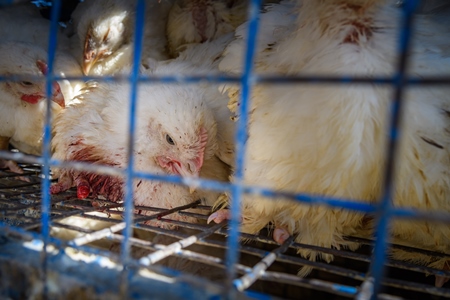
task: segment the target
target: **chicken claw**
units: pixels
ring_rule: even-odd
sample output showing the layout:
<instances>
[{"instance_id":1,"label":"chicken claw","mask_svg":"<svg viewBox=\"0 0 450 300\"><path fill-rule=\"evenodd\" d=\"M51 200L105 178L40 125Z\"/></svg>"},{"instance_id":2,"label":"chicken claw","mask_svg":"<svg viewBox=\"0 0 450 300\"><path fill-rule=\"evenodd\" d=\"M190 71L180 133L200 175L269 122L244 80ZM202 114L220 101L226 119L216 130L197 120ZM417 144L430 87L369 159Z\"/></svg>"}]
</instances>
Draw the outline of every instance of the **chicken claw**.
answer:
<instances>
[{"instance_id":1,"label":"chicken claw","mask_svg":"<svg viewBox=\"0 0 450 300\"><path fill-rule=\"evenodd\" d=\"M0 159L0 169L6 168L12 172L19 174L23 174L23 170L19 167L15 161L9 160L4 160ZM18 179L26 182L30 182L30 179L27 178L23 176L19 176Z\"/></svg>"},{"instance_id":2,"label":"chicken claw","mask_svg":"<svg viewBox=\"0 0 450 300\"><path fill-rule=\"evenodd\" d=\"M225 220L230 220L231 218L231 214L230 210L226 209L222 209L222 210L217 211L212 214L208 217L207 221L208 225L211 221L213 221L218 224L224 221ZM273 238L277 243L282 244L288 239L290 235L287 231L286 229L280 227L276 227L273 233Z\"/></svg>"},{"instance_id":3,"label":"chicken claw","mask_svg":"<svg viewBox=\"0 0 450 300\"><path fill-rule=\"evenodd\" d=\"M289 237L290 236L286 229L278 227L276 227L273 233L273 238L276 242L280 244L280 245L284 243Z\"/></svg>"},{"instance_id":4,"label":"chicken claw","mask_svg":"<svg viewBox=\"0 0 450 300\"><path fill-rule=\"evenodd\" d=\"M444 284L450 280L450 278L442 276L437 276L436 274L435 283L435 287L441 288ZM449 267L448 261L447 261L444 266L443 270L450 270L450 265Z\"/></svg>"},{"instance_id":5,"label":"chicken claw","mask_svg":"<svg viewBox=\"0 0 450 300\"><path fill-rule=\"evenodd\" d=\"M218 224L225 220L229 220L231 219L231 215L230 210L224 209L215 212L209 216L207 221L208 225L211 221L213 221Z\"/></svg>"},{"instance_id":6,"label":"chicken claw","mask_svg":"<svg viewBox=\"0 0 450 300\"><path fill-rule=\"evenodd\" d=\"M15 173L22 174L23 172L23 171L17 164L17 163L11 160L0 160L0 168L6 168Z\"/></svg>"},{"instance_id":7,"label":"chicken claw","mask_svg":"<svg viewBox=\"0 0 450 300\"><path fill-rule=\"evenodd\" d=\"M65 173L61 175L58 181L59 182L55 184L50 187L50 194L57 194L65 191L71 188L73 183L72 178L67 174Z\"/></svg>"}]
</instances>

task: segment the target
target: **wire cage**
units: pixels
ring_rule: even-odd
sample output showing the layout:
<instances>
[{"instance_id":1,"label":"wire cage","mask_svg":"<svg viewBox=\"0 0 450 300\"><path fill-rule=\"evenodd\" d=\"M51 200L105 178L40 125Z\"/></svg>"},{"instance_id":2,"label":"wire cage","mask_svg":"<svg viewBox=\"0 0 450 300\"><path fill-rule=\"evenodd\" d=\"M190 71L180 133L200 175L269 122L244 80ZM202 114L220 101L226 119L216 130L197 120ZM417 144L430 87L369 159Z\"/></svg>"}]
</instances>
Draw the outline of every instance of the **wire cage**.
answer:
<instances>
[{"instance_id":1,"label":"wire cage","mask_svg":"<svg viewBox=\"0 0 450 300\"><path fill-rule=\"evenodd\" d=\"M307 299L439 299L450 298L450 288L436 288L430 274L450 277L450 272L389 259L385 251L389 247L438 258L449 257L445 254L388 243L388 222L394 217L426 219L449 223L450 215L443 213L426 213L413 210L393 208L390 203L393 186L394 157L400 124L404 90L408 85L449 84L450 78L409 78L405 73L412 30L413 14L419 5L418 1L403 1L397 73L391 78L337 77L295 77L263 76L254 74L253 65L258 29L260 0L250 0L248 36L243 76L192 76L142 77L139 73L144 0L138 0L137 7L133 69L129 78L120 78L131 82L130 105L130 137L134 138L137 84L146 81L170 83L175 82L191 83L202 81L240 83L242 91L236 138L236 160L235 181L231 183L214 182L202 179L187 181L179 178L142 174L134 170L131 155L129 166L122 172L109 168L57 161L51 158L50 144L51 134L49 112L44 127L44 144L42 158L15 152L0 151L0 158L18 161L25 172L19 175L0 169L0 209L2 216L0 223L0 294L2 299L149 299L157 298L192 299L264 299L268 298ZM383 196L377 206L352 201L302 194L290 194L242 184L249 103L252 85L264 83L287 84L307 84L312 81L316 84L376 83L394 86L394 92ZM256 193L272 197L279 196L311 205L320 205L373 213L378 217L377 238L372 240L354 237L345 238L362 245L357 251L321 247L296 243L292 236L279 246L269 235L270 228L262 230L257 236L239 232L240 201L243 193ZM212 209L198 201L186 205L169 209L157 207L134 206L132 199L132 180L136 177L188 185L194 184L206 189L223 190L232 194L231 220L220 224L192 223L167 219L167 215L178 214L206 221ZM126 191L123 203L112 202L105 199L78 199L74 190L51 196L48 191L53 180L50 168L63 165L84 170L125 176ZM45 78L49 97L52 80L59 79L52 74L58 22L62 1L54 0L51 7L51 37L49 43L49 71ZM336 257L332 263L309 261L296 253L301 249L309 249ZM176 225L178 229L171 230L144 223L154 219ZM300 266L313 266L313 272L305 278L296 275ZM68 231L74 234L68 239L61 237L58 233ZM0 80L20 80L20 73ZM87 228L81 225L91 221L97 224L95 228ZM428 2L420 7L426 12L434 3ZM134 214L134 209L147 211L146 215ZM0 5L15 5L10 1L2 1ZM132 141L128 147L131 154L133 145ZM28 182L19 179L27 176Z\"/></svg>"}]
</instances>

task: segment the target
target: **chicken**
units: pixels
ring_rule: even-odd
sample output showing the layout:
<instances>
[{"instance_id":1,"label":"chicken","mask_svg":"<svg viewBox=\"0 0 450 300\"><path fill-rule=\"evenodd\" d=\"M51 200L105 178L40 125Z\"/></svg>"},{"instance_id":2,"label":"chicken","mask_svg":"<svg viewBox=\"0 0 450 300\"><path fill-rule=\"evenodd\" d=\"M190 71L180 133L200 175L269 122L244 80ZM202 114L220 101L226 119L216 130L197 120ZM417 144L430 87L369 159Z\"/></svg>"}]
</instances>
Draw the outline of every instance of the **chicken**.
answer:
<instances>
[{"instance_id":1,"label":"chicken","mask_svg":"<svg viewBox=\"0 0 450 300\"><path fill-rule=\"evenodd\" d=\"M111 75L123 71L123 68L130 66L133 53L133 39L135 24L135 17L136 1L120 0L89 0L78 4L72 15L75 34L72 38L72 47L74 55L80 62L85 75ZM143 42L143 58L147 59L162 60L167 59L165 29L167 15L173 0L165 0L160 2L154 1L147 2Z\"/></svg>"},{"instance_id":2,"label":"chicken","mask_svg":"<svg viewBox=\"0 0 450 300\"><path fill-rule=\"evenodd\" d=\"M411 108L406 117L414 117L419 124L414 124L415 131L408 131L402 134L411 141L402 143L401 155L409 158L408 162L400 162L400 173L396 179L397 190L394 205L435 211L450 212L450 205L446 200L449 194L450 180L447 170L449 164L448 153L449 145L450 113L449 87L414 87L410 89L408 99L414 99L430 101L427 105ZM441 39L442 35L447 37L450 32L449 24L450 8L447 3L447 8L443 8L431 15L418 15L416 22L416 29L415 52L411 62L413 74L420 77L449 74L450 60L450 42L446 39ZM391 226L392 240L395 243L449 254L450 250L450 229L448 224L429 222L395 220ZM401 249L394 249L391 254L393 258L412 262L443 270L450 271L450 264L449 259L444 257L437 259L426 255L412 254ZM436 276L435 287L442 287L450 278L442 276ZM413 147L410 150L404 147ZM370 222L369 226L376 225ZM406 122L407 126L413 126Z\"/></svg>"},{"instance_id":3,"label":"chicken","mask_svg":"<svg viewBox=\"0 0 450 300\"><path fill-rule=\"evenodd\" d=\"M2 56L2 74L30 75L47 74L48 42L50 31L50 22L41 17L38 8L28 3L0 8L0 35L2 39L2 53L6 53ZM24 153L37 155L41 154L42 132L43 122L45 114L45 104L42 100L45 96L45 82L39 82L25 81L21 83L8 83L7 88L3 90L2 100L5 109L1 113L6 116L1 120L5 124L0 134L2 141L0 142L2 151L8 149L9 143ZM53 70L54 74L61 77L82 75L80 66L72 56L68 54L68 40L62 35L58 33L57 42L57 47ZM58 80L53 86L54 90L54 100L60 105L53 105L53 112L55 113L65 106L65 102L73 98L83 86L83 81ZM2 161L0 166L22 174L21 169L13 162ZM32 97L23 97L22 93L29 93ZM15 102L11 99L11 94L16 97ZM9 90L11 86L13 93ZM24 101L29 101L27 105Z\"/></svg>"},{"instance_id":4,"label":"chicken","mask_svg":"<svg viewBox=\"0 0 450 300\"><path fill-rule=\"evenodd\" d=\"M40 154L42 142L42 130L44 121L46 105L44 101L46 97L46 88L45 81L24 80L19 82L9 81L0 81L0 150L7 150L9 142L21 151L30 154ZM37 46L29 44L16 42L2 42L0 46L0 75L3 76L14 74L33 76L42 76L48 73L46 61L48 55L46 51ZM55 113L66 105L59 85L56 81L53 85L52 100L55 104L52 107ZM22 171L15 162L10 161L0 160L0 167L7 167L11 170L18 173L22 173Z\"/></svg>"},{"instance_id":5,"label":"chicken","mask_svg":"<svg viewBox=\"0 0 450 300\"><path fill-rule=\"evenodd\" d=\"M220 1L202 0L178 0L172 7L170 11L167 23L167 34L169 51L172 57L178 56L179 52L183 50L186 45L194 43L200 43L214 39L228 33L233 32L236 27L245 21L246 6L235 8L224 0ZM237 12L244 13L239 20L235 20L232 15Z\"/></svg>"},{"instance_id":6,"label":"chicken","mask_svg":"<svg viewBox=\"0 0 450 300\"><path fill-rule=\"evenodd\" d=\"M265 65L265 58L266 54L271 52L278 41L282 40L296 29L292 25L296 20L296 5L295 1L286 0L288 1L282 1L279 5L275 4L265 6L265 13L260 14L260 21L261 25L259 31L256 42L257 42L256 48L260 49L256 54L256 58L255 62L259 74L283 73L281 71L268 68ZM243 70L244 62L244 47L246 47L247 31L247 23L237 28L235 33L236 39L226 47L220 61L219 68L222 71L236 74L240 74ZM228 106L233 113L236 113L238 102L237 100L239 95L240 85L232 84L226 84L221 89L227 92L230 99ZM236 115L232 119L237 120Z\"/></svg>"},{"instance_id":7,"label":"chicken","mask_svg":"<svg viewBox=\"0 0 450 300\"><path fill-rule=\"evenodd\" d=\"M253 88L249 119L249 131L244 169L244 183L288 192L316 194L377 204L381 194L388 120L393 90L388 86L348 84L337 86L299 84L301 85L258 85ZM277 21L283 23L283 17L269 17L284 10L280 6L290 7L288 1L275 5L261 16L261 31L270 33L282 29L280 34L265 35L259 40L255 71L268 74L337 76L341 75L372 76L394 75L397 60L398 28L399 10L389 3L381 0L306 0L297 2L297 7L286 11L286 18L293 14L298 15L290 28L277 27ZM450 140L448 135L450 123L449 114L449 88L438 86L422 87L408 88L395 177L394 206L449 212L450 178L448 173ZM275 224L274 239L281 243L290 235L297 235L296 242L337 249L344 247L355 249L357 245L347 243L343 236L356 234L365 226L363 214L342 209L291 202L281 198L267 199L260 195L245 195L242 201L242 231L255 234L269 223ZM450 226L417 220L413 221L395 220L390 228L394 241L412 246L446 253L450 252ZM419 26L415 26L417 39L411 52L410 74L421 76L448 72L450 63L448 55L421 38L434 35L434 43L444 42L436 28ZM219 68L232 73L241 73L241 59L236 59L243 51L243 36L237 36L237 40L228 47ZM432 262L416 257L416 262L448 270L448 259ZM226 209L212 214L209 219L218 222L229 216ZM300 250L301 255L314 261L320 256L316 251ZM312 269L305 267L300 270L299 275L307 275ZM321 258L329 262L334 258L330 255L322 253ZM234 92L230 101L236 103L238 93ZM445 280L438 277L435 282L438 287ZM264 39L273 41L264 45ZM393 253L395 258L406 259Z\"/></svg>"},{"instance_id":8,"label":"chicken","mask_svg":"<svg viewBox=\"0 0 450 300\"><path fill-rule=\"evenodd\" d=\"M208 41L202 44L190 44L176 59L162 62L154 66L154 71L147 71L151 74L158 75L165 75L176 74L189 76L210 74L219 75L218 65L220 56L227 45L233 40L233 34L227 34L213 41ZM200 87L206 94L205 100L213 112L217 125L217 135L218 149L216 153L216 157L229 166L232 166L234 162L234 145L235 123L231 120L233 116L227 108L228 97L225 96L218 92L218 86L211 84L201 83ZM224 168L215 168L212 172L216 172Z\"/></svg>"},{"instance_id":9,"label":"chicken","mask_svg":"<svg viewBox=\"0 0 450 300\"><path fill-rule=\"evenodd\" d=\"M205 95L205 100L208 106L212 111L217 124L217 150L211 158L205 160L200 175L204 178L222 181L229 181L229 177L231 173L231 167L234 162L234 143L235 125L232 119L232 115L227 107L228 98L219 93L216 85L201 83L198 87ZM191 44L175 59L157 63L147 72L154 75L169 75L173 74L193 76L198 75L212 74L218 75L218 63L223 50L232 40L232 34L227 34L213 41L208 41L202 44ZM218 196L216 191L210 191L202 190L197 192L199 197L207 199L207 205L213 205Z\"/></svg>"},{"instance_id":10,"label":"chicken","mask_svg":"<svg viewBox=\"0 0 450 300\"><path fill-rule=\"evenodd\" d=\"M216 132L216 124L212 113L205 100L205 92L192 86L168 85L152 85L139 85L138 98L138 112L136 116L136 135L134 153L136 170L150 172L157 174L172 174L187 177L199 177L203 164L213 156L217 149ZM69 107L56 117L52 145L54 149L54 159L74 160L123 168L127 166L128 113L130 85L123 83L103 83L93 88L84 95L84 101ZM123 195L123 180L120 178L66 169L54 171L60 181L51 187L51 193L58 193L73 186L77 186L77 197L82 198L89 196L103 196L114 202L121 200ZM136 206L155 206L168 208L189 203L197 199L195 194L190 194L187 187L170 183L166 183L136 179L134 183L134 202ZM190 217L174 214L173 218L189 221ZM215 198L206 201L214 202ZM78 122L82 118L84 122Z\"/></svg>"},{"instance_id":11,"label":"chicken","mask_svg":"<svg viewBox=\"0 0 450 300\"><path fill-rule=\"evenodd\" d=\"M50 22L40 16L39 10L33 4L16 5L0 9L0 35L3 41L10 41L30 43L47 51L49 45L50 27ZM55 75L63 77L74 77L82 75L80 64L76 60L70 53L70 46L69 39L58 31L57 40L57 48L53 70ZM69 101L78 94L84 86L84 82L79 80L58 80L66 101ZM20 69L14 73L20 74ZM16 20L22 20L19 22Z\"/></svg>"}]
</instances>

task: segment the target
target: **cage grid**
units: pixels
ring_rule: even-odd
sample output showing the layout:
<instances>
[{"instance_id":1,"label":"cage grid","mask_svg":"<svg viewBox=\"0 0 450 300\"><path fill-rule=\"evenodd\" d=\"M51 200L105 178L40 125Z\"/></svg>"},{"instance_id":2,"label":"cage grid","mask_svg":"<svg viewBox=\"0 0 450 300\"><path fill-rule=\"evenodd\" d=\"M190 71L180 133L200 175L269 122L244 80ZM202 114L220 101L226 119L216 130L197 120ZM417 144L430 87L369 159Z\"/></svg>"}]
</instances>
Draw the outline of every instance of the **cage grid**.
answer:
<instances>
[{"instance_id":1,"label":"cage grid","mask_svg":"<svg viewBox=\"0 0 450 300\"><path fill-rule=\"evenodd\" d=\"M348 239L364 245L360 251L339 250L295 243L292 236L281 246L276 244L264 231L257 235L240 233L246 241L239 246L240 256L245 256L235 265L239 276L233 283L243 293L234 297L264 298L270 294L274 297L293 298L310 290L315 291L329 299L344 299L363 294L364 288L363 284L367 274L365 270L371 261L371 251L374 241L349 236ZM225 271L226 267L225 260L204 249L227 249L226 236L228 232L225 222L214 225L203 223L191 223L163 218L170 214L185 214L206 222L211 208L197 201L188 205L166 209L155 207L135 207L154 212L154 214L143 216L135 213L133 225L134 230L170 238L167 245L156 243L137 235L129 238L133 260L131 265L137 269L149 268L153 272L174 278L182 275L166 268L165 263L159 264L163 258L171 256L179 258L194 264L201 264L206 266L202 272L193 274L203 289L220 294L227 292L220 283L226 275L223 271L214 281L209 278L214 270ZM69 249L108 258L120 265L121 260L117 246L125 239L121 232L124 228L122 204L96 199L79 200L74 190L51 196L50 225L52 229L61 228L78 233L76 237L68 241L51 238L49 245L63 249L59 256L63 256ZM18 179L19 175L5 171L0 171L0 206L3 214L2 225L3 241L0 252L0 260L16 261L16 251L7 249L11 244L20 243L40 240L41 212L40 165L21 165L26 172L21 175L31 179L27 184ZM427 296L450 298L450 289L433 287L430 280L425 284L425 274L450 275L448 271L443 271L399 261L388 260L385 265L390 268L389 276L383 279L383 285L387 288L384 293L379 294L379 299L422 299ZM330 264L323 262L312 262L297 255L296 250L305 248L313 249L323 253L336 255L336 261ZM80 217L90 220L102 221L111 225L98 230L94 230L62 222L70 217ZM178 230L170 230L143 223L152 219L177 225ZM296 276L296 271L303 265L313 266L315 270L312 275L305 278ZM406 250L423 253L432 256L441 257L445 254L397 245L392 245ZM112 245L109 249L92 244L100 240L107 241ZM5 268L3 268L2 285L10 284ZM203 213L196 213L185 211L193 207L200 209ZM194 243L206 248L188 250ZM142 295L162 296L145 290ZM95 201L103 202L100 208L91 205ZM189 269L182 268L182 272L189 273ZM268 288L263 286L268 282L272 285ZM398 279L404 276L409 279Z\"/></svg>"},{"instance_id":2,"label":"cage grid","mask_svg":"<svg viewBox=\"0 0 450 300\"><path fill-rule=\"evenodd\" d=\"M128 153L132 153L135 120L137 84L141 82L230 82L242 84L242 95L236 137L236 156L235 182L226 184L200 179L188 179L135 172L133 168L133 156L129 155L129 166L122 171L105 166L91 166L81 163L60 162L51 159L50 144L50 100L44 128L44 148L42 157L0 151L0 158L26 162L20 165L26 173L19 175L0 169L0 209L2 216L0 223L0 295L7 299L38 298L84 299L161 298L238 298L275 298L378 299L439 299L450 298L450 289L434 287L429 274L450 277L450 271L431 268L386 258L386 251L388 247L438 258L450 256L445 254L398 245L387 244L387 224L392 217L427 219L449 223L450 215L443 213L391 208L390 201L393 185L392 178L404 90L407 85L450 84L450 76L414 78L405 75L414 11L420 2L414 0L402 1L403 12L397 73L391 78L288 76L260 76L253 73L253 60L255 55L260 0L251 0L249 8L249 27L243 75L239 77L221 76L176 76L156 77L139 75L139 64L141 53L145 0L137 0L137 8L133 68L129 77L82 77L97 80L129 80L132 85L130 96L130 135ZM251 86L261 83L294 84L312 84L376 83L395 86L385 177L385 191L379 206L318 196L284 193L262 188L241 185ZM270 227L255 235L239 233L240 200L243 193L255 193L270 197L281 197L313 205L324 205L376 214L378 218L378 239L370 240L359 237L346 237L347 240L363 245L357 251L329 248L295 243L293 235L280 246L269 237ZM200 200L185 206L170 208L134 206L132 199L132 178L140 178L228 191L232 196L231 210L232 218L228 223L205 224L212 207L201 205ZM50 168L54 166L64 166L111 175L125 176L126 190L123 204L104 199L78 199L74 190L51 196L48 192L52 180ZM54 0L51 9L51 33L49 43L49 71L46 77L48 97L52 81L60 79L52 73L61 0ZM311 249L321 253L335 255L335 260L330 263L307 260L296 254L299 249ZM75 218L82 223L91 220L104 224L103 228L93 230L69 222ZM180 214L196 218L200 222L194 223L166 219L169 214ZM313 272L306 279L296 275L299 268L305 265L313 267ZM171 230L145 223L151 220L175 225L178 229ZM58 228L74 234L68 241L57 237ZM23 80L24 76L16 74L0 80ZM142 216L135 210L153 212ZM1 1L0 5L11 5L12 1Z\"/></svg>"}]
</instances>

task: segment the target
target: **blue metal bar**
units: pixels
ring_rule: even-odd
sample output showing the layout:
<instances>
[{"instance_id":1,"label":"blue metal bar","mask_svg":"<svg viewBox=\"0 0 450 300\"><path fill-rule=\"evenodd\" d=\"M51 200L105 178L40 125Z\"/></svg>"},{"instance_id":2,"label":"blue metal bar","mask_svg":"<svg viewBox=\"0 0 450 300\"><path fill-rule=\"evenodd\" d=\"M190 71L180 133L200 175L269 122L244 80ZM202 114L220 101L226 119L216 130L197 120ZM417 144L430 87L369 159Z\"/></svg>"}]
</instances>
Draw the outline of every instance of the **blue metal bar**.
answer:
<instances>
[{"instance_id":1,"label":"blue metal bar","mask_svg":"<svg viewBox=\"0 0 450 300\"><path fill-rule=\"evenodd\" d=\"M372 262L370 266L369 275L373 280L372 294L370 296L373 300L377 299L385 269L384 263L387 257L386 253L389 236L388 228L391 216L392 205L391 200L394 193L395 163L396 155L398 147L398 142L400 138L400 126L402 118L402 106L404 99L406 72L413 19L413 14L418 4L418 0L409 0L404 2L402 17L400 26L399 51L397 74L396 75L395 90L390 121L390 130L387 148L387 163L384 176L384 189L382 197L378 207L377 215L376 240Z\"/></svg>"},{"instance_id":2,"label":"blue metal bar","mask_svg":"<svg viewBox=\"0 0 450 300\"><path fill-rule=\"evenodd\" d=\"M314 205L325 205L335 208L340 208L368 213L373 213L377 211L375 205L349 199L339 198L333 198L328 196L300 193L298 194L276 191L267 188L255 186L243 185L243 192L247 194L255 194L262 195L266 197L277 198L281 197L286 199ZM150 173L140 172L134 172L134 177L149 180L154 180L178 184L193 185L199 188L210 190L231 192L232 187L232 183L211 180L198 178L185 178L173 175L158 175ZM419 219L440 222L450 223L450 214L446 212L436 211L426 211L409 208L397 208L391 210L391 215L399 218L408 219ZM62 167L114 176L124 176L125 172L123 170L106 165L93 165L88 163L75 161L66 161L50 160L50 166ZM0 158L39 164L43 164L42 158L28 155L19 152L15 153L7 151L0 151Z\"/></svg>"},{"instance_id":3,"label":"blue metal bar","mask_svg":"<svg viewBox=\"0 0 450 300\"><path fill-rule=\"evenodd\" d=\"M144 29L145 11L146 4L144 0L138 0L135 8L136 10L136 19L134 37L133 36L134 43L133 64L131 73L129 78L131 90L130 99L129 124L128 149L127 155L128 163L126 171L124 198L125 210L124 214L126 227L123 231L124 238L121 247L121 258L124 268L122 272L120 292L123 299L128 298L128 285L132 275L128 267L127 267L130 261L130 245L129 240L132 235L133 213L134 209L133 194L134 150L134 142L136 123L135 119L137 108L138 84L139 71L141 63L142 45Z\"/></svg>"},{"instance_id":4,"label":"blue metal bar","mask_svg":"<svg viewBox=\"0 0 450 300\"><path fill-rule=\"evenodd\" d=\"M62 251L65 247L69 247L89 254L93 254L99 256L98 263L101 263L101 258L106 257L111 258L114 262L118 263L122 263L121 259L116 256L118 255L110 251L100 249L93 247L82 245L81 246L75 245L69 245L69 243L56 238L50 237L49 242L50 243L56 246L56 248ZM36 232L28 231L17 227L13 227L0 221L0 236L10 236L19 237L23 240L27 241L31 241L35 243L38 248L43 243L38 243L43 240L43 235ZM156 271L161 274L168 276L173 277L180 275L178 271L170 269L170 268L158 265L146 266L134 262L135 265Z\"/></svg>"},{"instance_id":5,"label":"blue metal bar","mask_svg":"<svg viewBox=\"0 0 450 300\"><path fill-rule=\"evenodd\" d=\"M236 184L232 185L231 198L231 207L230 234L228 238L228 248L226 254L227 278L227 284L229 292L229 297L233 298L234 289L232 287L234 278L236 274L235 266L238 261L239 252L238 252L240 220L241 216L241 201L243 192L243 188L242 184L243 178L245 151L245 146L247 138L248 114L250 106L251 90L253 83L253 63L256 50L256 38L258 33L259 17L259 9L261 5L261 0L252 0L249 7L249 21L247 45L245 55L245 64L242 78L241 101L239 111L240 116L238 120L235 138L236 138L236 151L234 179Z\"/></svg>"},{"instance_id":6,"label":"blue metal bar","mask_svg":"<svg viewBox=\"0 0 450 300\"><path fill-rule=\"evenodd\" d=\"M315 205L325 205L335 208L340 208L368 213L373 213L377 210L375 205L349 199L339 198L333 198L328 196L307 194L301 193L297 194L277 191L262 187L243 185L243 193L263 195L266 197L282 197L287 199ZM199 178L195 179L182 177L173 175L157 175L149 173L139 172L134 173L135 178L180 184L193 185L199 188L210 190L231 192L232 183L222 182ZM427 211L408 208L397 208L391 210L391 215L399 218L408 219L419 219L439 222L450 223L450 214L446 212L436 211ZM107 165L93 165L88 163L50 160L50 166L55 166L62 167L114 176L124 176L124 171ZM0 158L23 161L27 161L29 157L31 163L43 164L43 159L17 152L0 151ZM10 176L18 176L13 174Z\"/></svg>"},{"instance_id":7,"label":"blue metal bar","mask_svg":"<svg viewBox=\"0 0 450 300\"><path fill-rule=\"evenodd\" d=\"M243 193L257 194L269 197L282 197L309 204L325 205L370 213L378 212L377 240L371 266L370 273L374 278L371 297L377 298L383 275L388 233L387 229L391 217L432 219L449 222L450 215L446 213L433 213L411 209L391 208L391 199L394 187L394 175L395 155L399 133L404 86L411 84L421 85L449 84L450 77L406 78L405 72L413 12L419 1L413 0L405 2L399 51L400 53L398 72L394 77L375 77L371 78L343 76L337 77L311 76L261 76L253 75L253 62L255 54L255 43L258 30L258 22L259 0L251 0L250 15L244 72L243 77L214 75L194 76L139 76L139 70L144 25L145 0L139 0L137 4L136 29L134 35L135 46L131 76L106 77L86 76L82 79L94 79L104 81L120 81L129 80L131 89L128 152L128 166L123 172L104 166L88 166L92 170L125 175L125 228L120 259L124 266L121 290L127 295L130 273L126 267L130 262L130 241L133 219L133 178L139 178L184 184L195 184L201 188L228 191L232 193L230 231L226 262L229 285L236 275L235 265L238 260L238 250L240 206ZM282 84L303 83L331 84L353 83L368 84L391 84L395 86L395 95L391 118L391 129L388 144L388 153L383 196L378 206L347 200L314 195L283 193L260 187L242 185L249 108L252 83L270 83ZM153 83L195 83L200 81L217 82L234 82L242 84L242 92L236 136L236 159L235 184L199 179L187 179L177 176L164 176L134 171L134 154L135 115L137 108L137 87L140 82ZM51 32L49 41L48 58L49 71L46 75L47 103L47 111L44 129L43 157L33 159L44 165L41 172L44 176L42 183L42 235L38 238L43 240L44 249L50 243L55 243L49 234L50 208L51 201L48 192L50 185L49 174L51 165L60 166L66 163L50 159L50 143L51 121L50 100L53 80L62 78L53 75L53 61L55 56L57 37L58 17L61 4L56 0L52 8ZM45 249L42 253L42 278L44 282L44 298L47 294L46 276L48 263ZM13 76L0 76L0 80L22 80L31 76L11 75ZM14 1L2 0L0 5ZM83 168L83 164L76 163L72 165ZM0 228L12 228L0 223ZM79 79L79 77L71 77L68 79ZM0 157L8 157L2 154L0 150ZM231 298L233 292L229 289Z\"/></svg>"},{"instance_id":8,"label":"blue metal bar","mask_svg":"<svg viewBox=\"0 0 450 300\"><path fill-rule=\"evenodd\" d=\"M288 84L299 83L334 84L350 83L355 84L385 84L390 85L395 84L396 77L362 77L346 75L342 75L338 77L332 76L321 76L317 75L303 76L288 75L284 76L258 75L253 76L253 83L267 83ZM218 75L209 75L205 74L192 76L186 75L169 76L147 75L142 75L137 79L139 82L154 83L192 83L205 82L214 83L218 82L223 83L241 83L242 77L238 76ZM442 76L428 76L425 78L412 76L404 81L409 85L444 85L450 83L450 75L444 75ZM88 80L112 82L121 82L130 80L128 76L114 75L116 76L54 76L54 80ZM29 75L12 74L7 76L0 76L0 81L13 81L17 82L25 80L42 81L41 77Z\"/></svg>"},{"instance_id":9,"label":"blue metal bar","mask_svg":"<svg viewBox=\"0 0 450 300\"><path fill-rule=\"evenodd\" d=\"M338 77L332 76L322 76L316 75L306 76L296 76L292 75L284 76L258 75L254 74L252 79L253 83L300 84L335 84L340 85L344 83L361 84L366 84L389 85L395 84L397 78L393 77L362 77L346 75L342 75ZM217 75L209 75L205 74L192 76L184 75L171 76L141 75L137 78L137 82L148 83L180 83L193 84L201 82L218 83L241 83L243 78L239 76ZM412 76L412 77L405 79L405 84L412 85L446 85L450 83L450 75L439 76L428 76L425 78ZM54 76L54 80L89 80L111 82L122 82L129 81L129 76L117 75L113 76ZM27 80L38 82L43 80L42 77L28 75L13 74L6 76L0 76L0 81L10 81L17 82Z\"/></svg>"},{"instance_id":10,"label":"blue metal bar","mask_svg":"<svg viewBox=\"0 0 450 300\"><path fill-rule=\"evenodd\" d=\"M51 156L51 123L52 117L51 113L52 101L52 92L54 79L53 74L54 60L56 55L58 28L59 27L58 23L61 6L60 0L55 0L51 10L51 16L49 37L48 46L48 60L47 58L48 70L46 75L45 73L46 87L46 108L45 123L43 129L43 135L42 158L43 162L42 171L43 176L41 189L42 193L41 218L41 230L43 238L42 262L41 276L43 287L43 298L47 300L48 292L47 278L48 258L46 250L50 237L50 218L49 220L51 200L49 192L50 188L50 167L49 163Z\"/></svg>"}]
</instances>

